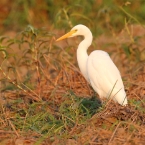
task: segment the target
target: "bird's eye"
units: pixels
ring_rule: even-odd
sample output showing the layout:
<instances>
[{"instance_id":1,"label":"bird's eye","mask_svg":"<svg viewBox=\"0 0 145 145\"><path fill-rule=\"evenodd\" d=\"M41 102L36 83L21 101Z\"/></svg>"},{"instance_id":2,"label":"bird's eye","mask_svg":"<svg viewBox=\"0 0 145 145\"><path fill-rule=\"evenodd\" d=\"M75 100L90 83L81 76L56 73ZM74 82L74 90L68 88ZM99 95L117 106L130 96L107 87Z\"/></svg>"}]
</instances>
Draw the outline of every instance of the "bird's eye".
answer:
<instances>
[{"instance_id":1,"label":"bird's eye","mask_svg":"<svg viewBox=\"0 0 145 145\"><path fill-rule=\"evenodd\" d=\"M73 30L76 32L77 32L77 29Z\"/></svg>"}]
</instances>

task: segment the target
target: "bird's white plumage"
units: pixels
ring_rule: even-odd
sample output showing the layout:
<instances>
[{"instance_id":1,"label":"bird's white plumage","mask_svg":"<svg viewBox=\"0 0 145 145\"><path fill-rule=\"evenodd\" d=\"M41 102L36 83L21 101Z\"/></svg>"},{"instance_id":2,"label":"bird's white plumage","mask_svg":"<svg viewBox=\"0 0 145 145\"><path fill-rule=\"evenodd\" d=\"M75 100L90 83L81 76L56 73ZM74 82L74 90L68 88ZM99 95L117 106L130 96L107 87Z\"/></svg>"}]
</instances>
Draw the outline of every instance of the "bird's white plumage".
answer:
<instances>
[{"instance_id":1,"label":"bird's white plumage","mask_svg":"<svg viewBox=\"0 0 145 145\"><path fill-rule=\"evenodd\" d=\"M126 96L126 94L124 90L124 86L121 78L120 73L115 65L109 56L106 52L99 50L95 50L97 51L93 51L88 58L87 65L88 74L90 81L91 84L95 91L98 93L100 97L106 97L108 98L109 96L113 98L114 101L116 101L121 104L125 104L127 103L125 98Z\"/></svg>"},{"instance_id":2,"label":"bird's white plumage","mask_svg":"<svg viewBox=\"0 0 145 145\"><path fill-rule=\"evenodd\" d=\"M119 71L109 56L105 51L99 50L93 51L88 57L87 50L90 45L91 45L92 41L92 34L90 30L85 26L80 24L72 28L72 29L70 32L58 39L56 40L61 40L70 37L72 37L80 35L84 36L84 40L79 44L77 51L77 58L79 67L83 75L86 79L92 86L94 90L98 93L101 98L105 97L106 98L110 97L111 98L115 101L124 106L125 105L127 104L127 100L126 95L120 73Z\"/></svg>"}]
</instances>

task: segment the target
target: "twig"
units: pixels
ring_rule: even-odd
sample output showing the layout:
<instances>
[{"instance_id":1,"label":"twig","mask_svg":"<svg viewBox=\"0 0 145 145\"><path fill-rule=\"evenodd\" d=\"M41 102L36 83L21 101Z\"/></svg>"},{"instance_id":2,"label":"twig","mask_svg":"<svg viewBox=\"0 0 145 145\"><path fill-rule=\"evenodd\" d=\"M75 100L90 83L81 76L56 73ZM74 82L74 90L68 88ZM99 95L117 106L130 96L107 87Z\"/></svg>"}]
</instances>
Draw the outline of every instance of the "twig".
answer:
<instances>
[{"instance_id":1,"label":"twig","mask_svg":"<svg viewBox=\"0 0 145 145\"><path fill-rule=\"evenodd\" d=\"M32 97L31 100L32 98L36 101L40 101L40 99L36 98L39 96L35 93L35 94L34 93L31 89L27 87L32 93L37 96L37 97L34 96L28 93L28 92L15 82L13 81L12 80L8 75L7 77L7 74L3 71L1 67L0 68L0 69L5 77L6 77L10 82L11 83L21 90L25 93L31 96ZM24 84L23 85L26 87Z\"/></svg>"},{"instance_id":2,"label":"twig","mask_svg":"<svg viewBox=\"0 0 145 145\"><path fill-rule=\"evenodd\" d=\"M145 106L145 104L136 93L133 92L134 95L141 101L144 106Z\"/></svg>"},{"instance_id":3,"label":"twig","mask_svg":"<svg viewBox=\"0 0 145 145\"><path fill-rule=\"evenodd\" d=\"M117 130L120 125L120 122L119 122L114 131L109 141L108 145L110 144L113 139L114 136Z\"/></svg>"},{"instance_id":4,"label":"twig","mask_svg":"<svg viewBox=\"0 0 145 145\"><path fill-rule=\"evenodd\" d=\"M11 127L17 136L18 138L20 136L15 128L15 127L9 119L8 121Z\"/></svg>"},{"instance_id":5,"label":"twig","mask_svg":"<svg viewBox=\"0 0 145 145\"><path fill-rule=\"evenodd\" d=\"M8 118L7 115L4 110L3 105L2 107L2 111L4 115L5 121L7 121L10 125L12 129L15 133L17 136L18 138L20 136L15 128L15 127L12 123Z\"/></svg>"}]
</instances>

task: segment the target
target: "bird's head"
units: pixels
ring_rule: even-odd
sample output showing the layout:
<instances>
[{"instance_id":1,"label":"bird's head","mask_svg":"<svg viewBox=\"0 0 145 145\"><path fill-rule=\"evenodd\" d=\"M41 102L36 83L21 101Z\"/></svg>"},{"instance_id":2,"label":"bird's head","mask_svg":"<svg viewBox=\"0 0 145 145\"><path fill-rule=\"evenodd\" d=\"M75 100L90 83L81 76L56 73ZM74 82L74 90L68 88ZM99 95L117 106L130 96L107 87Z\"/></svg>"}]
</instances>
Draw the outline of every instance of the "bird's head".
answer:
<instances>
[{"instance_id":1,"label":"bird's head","mask_svg":"<svg viewBox=\"0 0 145 145\"><path fill-rule=\"evenodd\" d=\"M89 31L90 33L90 30L85 26L81 24L75 26L71 29L72 30L61 37L56 40L57 41L59 41L67 38L74 37L79 35L84 36L86 36Z\"/></svg>"}]
</instances>

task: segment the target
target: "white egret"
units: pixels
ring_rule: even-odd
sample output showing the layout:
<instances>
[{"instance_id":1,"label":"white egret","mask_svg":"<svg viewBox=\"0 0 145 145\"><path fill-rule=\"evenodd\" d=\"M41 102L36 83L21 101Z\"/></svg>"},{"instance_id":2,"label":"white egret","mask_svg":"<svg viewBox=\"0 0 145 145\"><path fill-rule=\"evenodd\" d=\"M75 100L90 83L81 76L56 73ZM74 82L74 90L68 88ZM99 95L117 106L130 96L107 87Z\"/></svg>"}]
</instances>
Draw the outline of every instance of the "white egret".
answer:
<instances>
[{"instance_id":1,"label":"white egret","mask_svg":"<svg viewBox=\"0 0 145 145\"><path fill-rule=\"evenodd\" d=\"M87 50L90 45L91 45L93 37L91 31L85 26L81 24L79 24L72 28L72 30L55 41L58 41L67 38L77 36L79 35L84 36L84 40L79 44L77 51L77 59L79 67L82 73L85 78L92 86L95 91L99 94L100 98L104 98L102 97L108 98L108 97L112 99L116 102L117 102L123 106L127 105L127 100L125 91L121 76L119 71L109 56L105 51L99 50L97 50L93 51L88 57Z\"/></svg>"}]
</instances>

